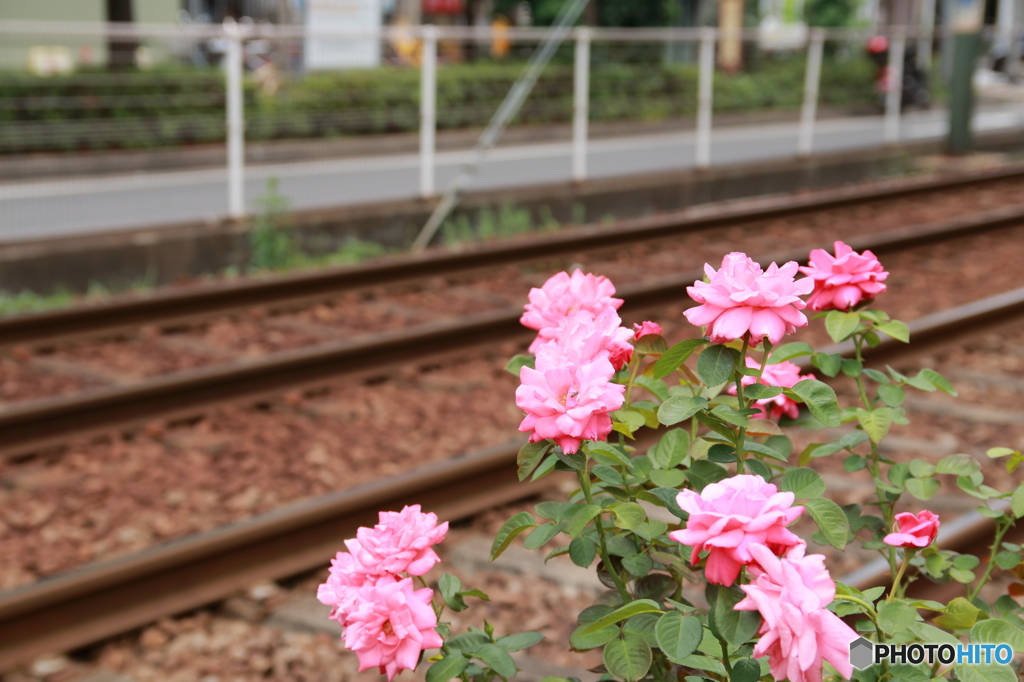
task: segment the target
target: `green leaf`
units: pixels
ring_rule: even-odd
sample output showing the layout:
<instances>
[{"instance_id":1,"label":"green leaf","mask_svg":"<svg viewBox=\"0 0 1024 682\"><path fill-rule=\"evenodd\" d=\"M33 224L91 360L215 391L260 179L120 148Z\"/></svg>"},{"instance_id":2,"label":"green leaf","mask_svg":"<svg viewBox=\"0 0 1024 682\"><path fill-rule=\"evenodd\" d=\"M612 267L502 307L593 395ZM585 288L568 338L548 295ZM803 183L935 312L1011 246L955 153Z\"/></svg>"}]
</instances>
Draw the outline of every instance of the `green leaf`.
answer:
<instances>
[{"instance_id":1,"label":"green leaf","mask_svg":"<svg viewBox=\"0 0 1024 682\"><path fill-rule=\"evenodd\" d=\"M758 662L749 658L736 661L732 663L732 674L730 678L730 682L758 682L761 676L761 669Z\"/></svg>"},{"instance_id":2,"label":"green leaf","mask_svg":"<svg viewBox=\"0 0 1024 682\"><path fill-rule=\"evenodd\" d=\"M1007 551L1001 551L996 555L995 560L997 566L1004 570L1010 570L1016 567L1021 561L1021 556L1019 553Z\"/></svg>"},{"instance_id":3,"label":"green leaf","mask_svg":"<svg viewBox=\"0 0 1024 682\"><path fill-rule=\"evenodd\" d=\"M766 384L755 383L744 388L744 397L748 399L757 400L768 399L776 397L782 393L782 387L764 385Z\"/></svg>"},{"instance_id":4,"label":"green leaf","mask_svg":"<svg viewBox=\"0 0 1024 682\"><path fill-rule=\"evenodd\" d=\"M898 407L905 401L905 392L901 387L893 385L885 384L878 387L877 391L878 395L882 402L891 407Z\"/></svg>"},{"instance_id":5,"label":"green leaf","mask_svg":"<svg viewBox=\"0 0 1024 682\"><path fill-rule=\"evenodd\" d=\"M891 408L885 407L880 407L873 410L857 409L857 416L858 421L873 443L879 443L887 433L892 423L892 413Z\"/></svg>"},{"instance_id":6,"label":"green leaf","mask_svg":"<svg viewBox=\"0 0 1024 682\"><path fill-rule=\"evenodd\" d=\"M760 614L755 611L737 611L734 606L746 597L745 593L737 587L727 587L716 585L709 585L706 592L710 606L709 625L713 631L734 646L739 646L747 642L756 632L761 622Z\"/></svg>"},{"instance_id":7,"label":"green leaf","mask_svg":"<svg viewBox=\"0 0 1024 682\"><path fill-rule=\"evenodd\" d=\"M446 643L450 648L459 650L465 653L470 654L483 645L490 643L490 637L485 633L478 630L471 631L449 638Z\"/></svg>"},{"instance_id":8,"label":"green leaf","mask_svg":"<svg viewBox=\"0 0 1024 682\"><path fill-rule=\"evenodd\" d=\"M911 475L917 478L925 478L933 475L935 472L936 466L924 460L918 459L914 459L909 464L909 468Z\"/></svg>"},{"instance_id":9,"label":"green leaf","mask_svg":"<svg viewBox=\"0 0 1024 682\"><path fill-rule=\"evenodd\" d=\"M808 344L803 342L787 343L777 347L772 351L768 364L777 364L797 357L813 355L815 350Z\"/></svg>"},{"instance_id":10,"label":"green leaf","mask_svg":"<svg viewBox=\"0 0 1024 682\"><path fill-rule=\"evenodd\" d=\"M516 537L523 532L537 525L532 515L527 512L520 512L505 522L498 532L492 545L489 561L493 561L502 554Z\"/></svg>"},{"instance_id":11,"label":"green leaf","mask_svg":"<svg viewBox=\"0 0 1024 682\"><path fill-rule=\"evenodd\" d=\"M819 475L810 468L792 468L785 473L779 489L786 492L793 492L798 500L820 497L826 491L826 485Z\"/></svg>"},{"instance_id":12,"label":"green leaf","mask_svg":"<svg viewBox=\"0 0 1024 682\"><path fill-rule=\"evenodd\" d=\"M704 349L698 357L697 368L697 375L708 387L721 385L729 379L740 356L739 352L726 346L717 344Z\"/></svg>"},{"instance_id":13,"label":"green leaf","mask_svg":"<svg viewBox=\"0 0 1024 682\"><path fill-rule=\"evenodd\" d=\"M693 653L700 643L703 636L703 628L700 619L693 616L685 616L677 611L670 611L661 616L655 628L655 633L659 647L670 661L680 664L684 658Z\"/></svg>"},{"instance_id":14,"label":"green leaf","mask_svg":"<svg viewBox=\"0 0 1024 682\"><path fill-rule=\"evenodd\" d=\"M861 323L861 319L859 314L854 312L845 312L834 310L826 314L825 323L826 331L833 340L838 343L844 340L857 330Z\"/></svg>"},{"instance_id":15,"label":"green leaf","mask_svg":"<svg viewBox=\"0 0 1024 682\"><path fill-rule=\"evenodd\" d=\"M673 425L691 417L699 411L707 407L708 401L704 398L700 397L678 396L672 396L658 408L658 417L660 422L665 425Z\"/></svg>"},{"instance_id":16,"label":"green leaf","mask_svg":"<svg viewBox=\"0 0 1024 682\"><path fill-rule=\"evenodd\" d=\"M592 519L599 514L602 510L601 506L590 504L580 504L569 519L566 525L565 532L574 538L578 537L583 531Z\"/></svg>"},{"instance_id":17,"label":"green leaf","mask_svg":"<svg viewBox=\"0 0 1024 682\"><path fill-rule=\"evenodd\" d=\"M970 476L980 470L980 464L972 456L965 454L955 454L944 457L936 466L935 472L939 474L951 474L959 476Z\"/></svg>"},{"instance_id":18,"label":"green leaf","mask_svg":"<svg viewBox=\"0 0 1024 682\"><path fill-rule=\"evenodd\" d=\"M553 454L549 454L536 469L531 477L531 481L536 481L551 473L555 468L560 460Z\"/></svg>"},{"instance_id":19,"label":"green leaf","mask_svg":"<svg viewBox=\"0 0 1024 682\"><path fill-rule=\"evenodd\" d=\"M970 631L970 642L985 644L1009 644L1016 653L1024 653L1024 630L1002 619L993 618L977 622Z\"/></svg>"},{"instance_id":20,"label":"green leaf","mask_svg":"<svg viewBox=\"0 0 1024 682\"><path fill-rule=\"evenodd\" d=\"M692 486L697 492L701 492L706 485L719 481L725 478L729 475L727 470L719 464L705 460L698 460L686 471L686 475Z\"/></svg>"},{"instance_id":21,"label":"green leaf","mask_svg":"<svg viewBox=\"0 0 1024 682\"><path fill-rule=\"evenodd\" d=\"M805 403L813 416L825 426L836 427L840 425L838 404L835 392L828 386L822 382L814 379L809 379L798 382L793 388L783 391L788 395Z\"/></svg>"},{"instance_id":22,"label":"green leaf","mask_svg":"<svg viewBox=\"0 0 1024 682\"><path fill-rule=\"evenodd\" d=\"M458 578L447 573L444 573L439 580L438 586L445 604L454 611L461 611L466 609L467 605L459 593L462 587L461 582Z\"/></svg>"},{"instance_id":23,"label":"green leaf","mask_svg":"<svg viewBox=\"0 0 1024 682\"><path fill-rule=\"evenodd\" d=\"M646 513L641 505L633 502L626 502L609 505L608 509L614 513L613 523L620 528L628 530L633 530L647 519Z\"/></svg>"},{"instance_id":24,"label":"green leaf","mask_svg":"<svg viewBox=\"0 0 1024 682\"><path fill-rule=\"evenodd\" d=\"M602 481L613 486L620 486L624 485L624 480L621 474L610 466L602 464L599 464L592 467L590 471L595 476Z\"/></svg>"},{"instance_id":25,"label":"green leaf","mask_svg":"<svg viewBox=\"0 0 1024 682\"><path fill-rule=\"evenodd\" d=\"M1011 500L1011 511L1016 518L1021 518L1024 514L1024 483L1014 491Z\"/></svg>"},{"instance_id":26,"label":"green leaf","mask_svg":"<svg viewBox=\"0 0 1024 682\"><path fill-rule=\"evenodd\" d=\"M897 340L905 343L909 343L909 330L906 324L898 320L891 320L875 325L878 330Z\"/></svg>"},{"instance_id":27,"label":"green leaf","mask_svg":"<svg viewBox=\"0 0 1024 682\"><path fill-rule=\"evenodd\" d=\"M642 375L638 375L634 380L637 385L647 390L661 401L668 399L669 395L668 388L662 380Z\"/></svg>"},{"instance_id":28,"label":"green leaf","mask_svg":"<svg viewBox=\"0 0 1024 682\"><path fill-rule=\"evenodd\" d=\"M667 376L677 369L695 350L708 343L705 339L692 339L683 341L671 347L654 363L652 375L654 379L661 379Z\"/></svg>"},{"instance_id":29,"label":"green leaf","mask_svg":"<svg viewBox=\"0 0 1024 682\"><path fill-rule=\"evenodd\" d=\"M539 526L529 534L524 542L524 547L529 550L533 550L538 549L557 535L561 530L561 524L547 523Z\"/></svg>"},{"instance_id":30,"label":"green leaf","mask_svg":"<svg viewBox=\"0 0 1024 682\"><path fill-rule=\"evenodd\" d=\"M1017 451L1011 448L1003 447L995 447L987 450L986 453L988 457L995 459L1015 454Z\"/></svg>"},{"instance_id":31,"label":"green leaf","mask_svg":"<svg viewBox=\"0 0 1024 682\"><path fill-rule=\"evenodd\" d=\"M650 646L643 637L635 635L628 635L622 639L614 639L606 645L603 654L603 661L605 666L611 674L628 682L636 682L645 676L652 662L652 652Z\"/></svg>"},{"instance_id":32,"label":"green leaf","mask_svg":"<svg viewBox=\"0 0 1024 682\"><path fill-rule=\"evenodd\" d=\"M674 468L680 464L686 456L690 441L689 435L685 430L677 428L668 430L661 438L655 446L651 448L647 455L654 467L665 470Z\"/></svg>"},{"instance_id":33,"label":"green leaf","mask_svg":"<svg viewBox=\"0 0 1024 682\"><path fill-rule=\"evenodd\" d=\"M570 543L569 548L569 556L575 565L585 568L589 567L593 562L596 555L596 543L592 540L584 536L574 538Z\"/></svg>"},{"instance_id":34,"label":"green leaf","mask_svg":"<svg viewBox=\"0 0 1024 682\"><path fill-rule=\"evenodd\" d=\"M614 446L605 442L597 441L591 441L587 443L587 451L597 460L607 464L624 466L628 468L632 468L632 463L629 457L624 454Z\"/></svg>"},{"instance_id":35,"label":"green leaf","mask_svg":"<svg viewBox=\"0 0 1024 682\"><path fill-rule=\"evenodd\" d=\"M846 546L849 532L849 522L841 507L830 499L820 497L806 500L802 503L814 520L827 542L841 551Z\"/></svg>"},{"instance_id":36,"label":"green leaf","mask_svg":"<svg viewBox=\"0 0 1024 682\"><path fill-rule=\"evenodd\" d=\"M935 624L942 628L949 630L959 630L971 628L983 612L963 597L957 597L950 602L943 615L938 617L934 620Z\"/></svg>"},{"instance_id":37,"label":"green leaf","mask_svg":"<svg viewBox=\"0 0 1024 682\"><path fill-rule=\"evenodd\" d=\"M656 496L663 504L667 510L680 519L685 521L688 517L688 514L682 511L678 506L676 500L680 492L678 489L667 487L659 487L648 491Z\"/></svg>"},{"instance_id":38,"label":"green leaf","mask_svg":"<svg viewBox=\"0 0 1024 682\"><path fill-rule=\"evenodd\" d=\"M468 659L460 654L447 656L435 663L427 670L426 677L426 682L445 682L460 675L470 663Z\"/></svg>"},{"instance_id":39,"label":"green leaf","mask_svg":"<svg viewBox=\"0 0 1024 682\"><path fill-rule=\"evenodd\" d=\"M812 364L823 373L830 377L835 377L841 369L842 357L838 354L834 354L816 353L812 359Z\"/></svg>"},{"instance_id":40,"label":"green leaf","mask_svg":"<svg viewBox=\"0 0 1024 682\"><path fill-rule=\"evenodd\" d=\"M570 636L570 646L575 650L580 651L584 651L600 647L619 636L619 628L615 626L609 626L596 632L584 634L583 631L587 626L581 624Z\"/></svg>"},{"instance_id":41,"label":"green leaf","mask_svg":"<svg viewBox=\"0 0 1024 682\"><path fill-rule=\"evenodd\" d=\"M540 442L538 443L528 443L524 444L517 455L518 473L518 479L521 483L532 473L550 447L550 443L546 442Z\"/></svg>"},{"instance_id":42,"label":"green leaf","mask_svg":"<svg viewBox=\"0 0 1024 682\"><path fill-rule=\"evenodd\" d=\"M535 358L531 355L527 355L517 354L510 359L505 368L508 371L517 377L519 377L521 373L520 369L524 366L534 369Z\"/></svg>"},{"instance_id":43,"label":"green leaf","mask_svg":"<svg viewBox=\"0 0 1024 682\"><path fill-rule=\"evenodd\" d=\"M668 348L666 341L660 334L648 334L634 342L635 351L640 354L649 354L660 355L666 352Z\"/></svg>"},{"instance_id":44,"label":"green leaf","mask_svg":"<svg viewBox=\"0 0 1024 682\"><path fill-rule=\"evenodd\" d=\"M475 651L473 655L484 663L501 676L507 678L512 678L517 674L518 670L514 661L507 651L495 644L486 644Z\"/></svg>"},{"instance_id":45,"label":"green leaf","mask_svg":"<svg viewBox=\"0 0 1024 682\"><path fill-rule=\"evenodd\" d=\"M955 397L959 394L948 380L935 370L926 368L919 371L919 376L923 377L940 390L947 394Z\"/></svg>"},{"instance_id":46,"label":"green leaf","mask_svg":"<svg viewBox=\"0 0 1024 682\"><path fill-rule=\"evenodd\" d=\"M496 642L498 646L507 651L517 651L531 647L538 643L544 639L544 635L538 632L524 632L510 635L499 638Z\"/></svg>"},{"instance_id":47,"label":"green leaf","mask_svg":"<svg viewBox=\"0 0 1024 682\"><path fill-rule=\"evenodd\" d=\"M646 576L654 567L654 563L652 559L645 554L635 554L622 558L622 566L632 575L638 578Z\"/></svg>"},{"instance_id":48,"label":"green leaf","mask_svg":"<svg viewBox=\"0 0 1024 682\"><path fill-rule=\"evenodd\" d=\"M892 634L906 630L917 618L917 610L913 607L897 601L884 603L878 610L878 625L887 633Z\"/></svg>"},{"instance_id":49,"label":"green leaf","mask_svg":"<svg viewBox=\"0 0 1024 682\"><path fill-rule=\"evenodd\" d=\"M660 487L678 488L686 480L686 476L685 472L679 469L662 470L655 469L650 472L650 479L653 484Z\"/></svg>"},{"instance_id":50,"label":"green leaf","mask_svg":"<svg viewBox=\"0 0 1024 682\"><path fill-rule=\"evenodd\" d=\"M925 642L940 644L949 644L956 646L962 643L958 638L944 630L923 622L917 621L910 626L909 630L920 639Z\"/></svg>"},{"instance_id":51,"label":"green leaf","mask_svg":"<svg viewBox=\"0 0 1024 682\"><path fill-rule=\"evenodd\" d=\"M592 633L604 628L641 613L661 613L662 609L657 603L652 600L641 599L633 601L628 603L609 614L587 625L583 632L585 634Z\"/></svg>"},{"instance_id":52,"label":"green leaf","mask_svg":"<svg viewBox=\"0 0 1024 682\"><path fill-rule=\"evenodd\" d=\"M604 604L595 604L584 609L577 617L577 625L586 625L592 623L610 613L614 610L614 607Z\"/></svg>"},{"instance_id":53,"label":"green leaf","mask_svg":"<svg viewBox=\"0 0 1024 682\"><path fill-rule=\"evenodd\" d=\"M645 425L645 417L639 411L633 410L620 410L613 414L620 421L628 426L631 432L634 432Z\"/></svg>"},{"instance_id":54,"label":"green leaf","mask_svg":"<svg viewBox=\"0 0 1024 682\"><path fill-rule=\"evenodd\" d=\"M906 490L913 496L918 499L925 501L930 500L939 490L941 486L939 481L933 478L912 478L905 481Z\"/></svg>"},{"instance_id":55,"label":"green leaf","mask_svg":"<svg viewBox=\"0 0 1024 682\"><path fill-rule=\"evenodd\" d=\"M714 407L710 412L714 416L726 422L737 426L746 427L749 423L746 415L727 405L719 404Z\"/></svg>"},{"instance_id":56,"label":"green leaf","mask_svg":"<svg viewBox=\"0 0 1024 682\"><path fill-rule=\"evenodd\" d=\"M657 646L657 642L654 633L656 624L659 618L659 614L649 613L644 613L627 619L623 625L623 632L640 634L652 648Z\"/></svg>"},{"instance_id":57,"label":"green leaf","mask_svg":"<svg viewBox=\"0 0 1024 682\"><path fill-rule=\"evenodd\" d=\"M955 664L954 669L958 682L1018 682L1018 678L1011 667L1005 665L991 664L974 665L968 664Z\"/></svg>"}]
</instances>

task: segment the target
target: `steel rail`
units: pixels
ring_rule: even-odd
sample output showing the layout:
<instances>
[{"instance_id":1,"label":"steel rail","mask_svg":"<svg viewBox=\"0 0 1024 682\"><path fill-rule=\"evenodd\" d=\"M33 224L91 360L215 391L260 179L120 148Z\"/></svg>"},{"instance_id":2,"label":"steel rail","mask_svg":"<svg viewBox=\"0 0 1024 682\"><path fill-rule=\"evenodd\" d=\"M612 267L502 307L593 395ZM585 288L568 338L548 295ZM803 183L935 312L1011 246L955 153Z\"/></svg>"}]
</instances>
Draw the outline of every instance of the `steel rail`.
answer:
<instances>
[{"instance_id":1,"label":"steel rail","mask_svg":"<svg viewBox=\"0 0 1024 682\"><path fill-rule=\"evenodd\" d=\"M402 363L458 352L500 341L524 339L533 333L519 325L520 308L506 308L442 321L437 321L376 334L278 352L256 360L226 363L184 371L130 385L92 389L75 394L25 402L0 411L0 456L10 456L36 450L80 436L165 418L194 414L216 404L254 399L292 389L325 383L343 376L373 374ZM898 229L850 240L850 245L858 251L866 249L882 254L1024 223L1024 206L995 209L984 214ZM627 312L689 301L685 288L704 275L698 269L620 288ZM760 262L806 261L809 249L801 248L761 257Z\"/></svg>"},{"instance_id":2,"label":"steel rail","mask_svg":"<svg viewBox=\"0 0 1024 682\"><path fill-rule=\"evenodd\" d=\"M410 472L288 506L254 518L167 543L133 555L88 566L0 595L0 670L9 669L40 654L83 646L169 615L214 602L260 580L277 579L322 566L359 525L372 524L378 510L416 502L451 521L536 492L543 483L523 484L516 483L515 443L421 467ZM997 322L1019 321L1024 314L1024 288L912 321L913 346L888 340L867 354L867 362L890 361L967 333L975 334ZM953 549L977 542L990 519L968 517L951 534L948 529L942 541ZM867 570L846 579L864 589L885 580L882 572ZM850 348L835 346L830 350L850 352Z\"/></svg>"},{"instance_id":3,"label":"steel rail","mask_svg":"<svg viewBox=\"0 0 1024 682\"><path fill-rule=\"evenodd\" d=\"M803 197L785 196L754 200L741 207L701 206L669 214L621 221L612 227L591 225L505 244L483 244L458 252L437 251L424 254L388 258L371 264L277 277L269 280L245 281L159 293L141 298L128 298L48 312L25 314L0 319L0 345L37 344L78 336L100 334L147 324L168 324L251 306L268 305L327 296L346 290L395 283L642 241L677 236L739 223L752 222L847 206L1024 177L1024 165L937 179L916 179L885 184L881 187L831 189Z\"/></svg>"}]
</instances>

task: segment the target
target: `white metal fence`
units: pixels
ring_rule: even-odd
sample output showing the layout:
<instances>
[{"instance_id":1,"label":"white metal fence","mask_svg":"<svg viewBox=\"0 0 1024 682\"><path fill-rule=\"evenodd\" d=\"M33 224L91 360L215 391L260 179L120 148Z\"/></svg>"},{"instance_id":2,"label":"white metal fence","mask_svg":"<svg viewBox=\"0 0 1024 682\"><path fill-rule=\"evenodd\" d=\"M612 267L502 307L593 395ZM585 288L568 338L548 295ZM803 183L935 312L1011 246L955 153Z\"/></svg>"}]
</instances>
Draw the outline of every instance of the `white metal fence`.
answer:
<instances>
[{"instance_id":1,"label":"white metal fence","mask_svg":"<svg viewBox=\"0 0 1024 682\"><path fill-rule=\"evenodd\" d=\"M9 74L20 50L26 54L37 44L65 44L99 52L116 44L134 47L137 61L215 63L221 70L223 94L205 90L198 80L172 96L136 94L119 100L112 75L95 71L100 94L87 101L73 96L23 97L0 81L0 152L5 127L14 141L27 145L32 139L55 140L58 133L68 136L70 150L83 139L102 145L106 137L139 125L153 135L177 125L172 134L187 141L196 136L190 125L208 131L202 141L226 144L227 214L236 218L246 214L246 132L265 131L267 136L326 137L418 127L418 192L423 198L437 195L443 178L438 177L438 127L458 118L471 130L490 115L491 99L468 92L466 102L438 102L439 76L468 53L489 54L503 51L513 63L517 50L527 51L547 35L547 29L456 27L387 27L375 32L329 31L302 27L227 23L223 25L95 25L0 21L0 38ZM691 110L671 100L695 100L694 163L699 168L712 164L716 76L715 59L723 41L738 41L777 60L779 54L806 55L797 87L803 92L793 111L797 128L795 154L814 153L823 75L830 67L825 53L862 55L864 43L878 32L811 29L788 47L764 49L765 36L756 30L724 35L715 29L605 29L578 27L560 53L572 85L534 94L534 115L566 121L571 128L571 179L581 182L592 176L588 164L592 139L588 128L596 120L628 117L628 112L610 110L636 105L644 96L641 86L624 96L596 100L594 91L609 87L602 81L618 62L630 62L641 74L650 61L684 53L696 62L695 92L667 91L658 93L667 119L683 117ZM302 59L316 44L350 66L385 64L417 75L393 86L405 90L392 99L386 91L378 100L331 109L347 93L330 91L330 82L318 96L295 105L300 109L283 111L286 97L277 90L288 79L320 77L303 69ZM946 36L926 26L919 28L896 27L889 32L889 90L884 102L884 141L898 143L901 135L901 86L904 46L915 40L925 62L930 61L935 38L941 44ZM114 112L110 118L46 118L22 122L10 112L33 108L46 111L90 106ZM180 120L169 114L117 118L119 111L146 106L146 96L162 107L182 106ZM257 94L270 113L246 112L247 104ZM51 49L54 73L67 68L57 56L70 50ZM163 78L158 68L149 78Z\"/></svg>"}]
</instances>

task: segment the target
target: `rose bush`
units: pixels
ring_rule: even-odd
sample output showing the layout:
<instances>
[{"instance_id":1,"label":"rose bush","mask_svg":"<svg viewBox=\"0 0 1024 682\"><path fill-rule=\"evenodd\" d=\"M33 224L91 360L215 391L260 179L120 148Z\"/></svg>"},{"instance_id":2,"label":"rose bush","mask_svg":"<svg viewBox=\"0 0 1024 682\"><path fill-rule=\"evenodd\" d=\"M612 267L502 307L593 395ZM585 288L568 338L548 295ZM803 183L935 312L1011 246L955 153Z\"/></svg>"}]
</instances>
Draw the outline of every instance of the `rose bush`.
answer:
<instances>
[{"instance_id":1,"label":"rose bush","mask_svg":"<svg viewBox=\"0 0 1024 682\"><path fill-rule=\"evenodd\" d=\"M593 567L608 590L580 614L568 646L579 651L602 649L602 678L667 682L812 682L852 678L862 682L957 680L964 682L1014 682L1019 666L974 660L880 663L857 670L851 663L849 645L861 636L879 644L1007 644L1024 653L1023 609L1010 594L986 602L980 595L997 570L1024 576L1021 546L1002 540L1024 510L1024 485L1001 489L985 484L979 461L960 453L934 462L884 454L880 444L893 426L909 423L903 405L907 389L957 393L935 370L925 369L912 376L867 365L864 351L880 344L882 335L908 343L908 327L868 304L885 289L887 274L875 257L836 242L834 255L815 249L802 279L796 262L762 268L743 253L732 253L687 291L697 304L684 314L706 333L669 345L658 323L622 327L613 283L595 275L559 273L530 293L522 323L538 332L529 356L514 357L507 368L522 379L515 400L526 415L519 429L531 434L518 455L518 478L537 480L559 470L575 476L579 487L563 502L545 501L505 522L490 549L493 560L521 535L528 550L546 548L548 558L566 554L579 567ZM464 609L466 596L484 597L446 574L437 583L443 601L428 612L430 588L414 590L411 582L437 560L430 547L443 539L445 528L415 509L384 517L374 530L365 529L337 556L319 597L345 629L344 642L358 654L362 668L378 667L389 676L415 666L431 648L427 682L507 679L517 672L508 652L540 641L537 632L497 637L489 627L454 636L440 619L444 607ZM978 512L994 521L994 542L982 558L935 547L940 519L930 511L901 511L909 497L925 504L942 489L941 475L954 475L957 489L979 501ZM880 554L889 569L890 585L862 591L836 581L808 543L843 550L851 541ZM866 471L875 486L871 500L841 507L826 496L826 483L808 464L819 458L837 456L846 472ZM821 352L800 341L779 343L809 323L803 309L817 310L828 334L845 352ZM804 426L842 428L838 439L795 452L786 432ZM912 581L961 584L963 594L946 603L906 595ZM835 391L814 375L830 378L842 374L856 384L858 403L840 406ZM987 456L1002 459L1010 474L1024 461L1024 453L1010 448L993 448ZM818 528L802 538L789 528L801 518ZM652 433L656 441L642 452L635 439L640 431Z\"/></svg>"}]
</instances>

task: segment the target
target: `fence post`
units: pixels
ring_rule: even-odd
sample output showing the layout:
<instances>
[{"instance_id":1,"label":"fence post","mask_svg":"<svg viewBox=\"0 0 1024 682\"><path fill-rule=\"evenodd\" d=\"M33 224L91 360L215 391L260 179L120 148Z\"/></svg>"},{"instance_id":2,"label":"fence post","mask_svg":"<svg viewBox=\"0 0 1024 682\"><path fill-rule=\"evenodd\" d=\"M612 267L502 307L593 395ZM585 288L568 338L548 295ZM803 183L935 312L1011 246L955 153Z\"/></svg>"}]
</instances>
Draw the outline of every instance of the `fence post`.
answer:
<instances>
[{"instance_id":1,"label":"fence post","mask_svg":"<svg viewBox=\"0 0 1024 682\"><path fill-rule=\"evenodd\" d=\"M815 122L818 100L823 51L824 31L820 29L814 29L811 34L809 42L805 77L804 98L801 115L798 143L798 155L803 156L808 156L812 153Z\"/></svg>"},{"instance_id":2,"label":"fence post","mask_svg":"<svg viewBox=\"0 0 1024 682\"><path fill-rule=\"evenodd\" d=\"M906 40L904 29L900 27L895 27L889 46L888 79L889 81L885 104L884 133L884 142L889 143L897 143L900 139L900 124L902 97L902 90L903 68Z\"/></svg>"},{"instance_id":3,"label":"fence post","mask_svg":"<svg viewBox=\"0 0 1024 682\"><path fill-rule=\"evenodd\" d=\"M420 120L420 195L424 198L432 197L436 194L434 177L435 165L436 105L436 82L438 30L436 26L428 25L423 27L423 37L421 67Z\"/></svg>"},{"instance_id":4,"label":"fence post","mask_svg":"<svg viewBox=\"0 0 1024 682\"><path fill-rule=\"evenodd\" d=\"M919 67L931 75L931 71L936 7L936 0L921 0L920 32L918 36L918 44L916 54Z\"/></svg>"},{"instance_id":5,"label":"fence post","mask_svg":"<svg viewBox=\"0 0 1024 682\"><path fill-rule=\"evenodd\" d=\"M227 116L228 213L231 218L237 219L245 216L244 191L244 123L243 100L243 47L241 29L234 19L229 17L223 23L224 34L227 42L226 62Z\"/></svg>"},{"instance_id":6,"label":"fence post","mask_svg":"<svg viewBox=\"0 0 1024 682\"><path fill-rule=\"evenodd\" d=\"M572 177L575 182L583 182L587 175L587 151L589 108L589 84L591 29L583 27L576 31L574 74L574 103L572 165Z\"/></svg>"},{"instance_id":7,"label":"fence post","mask_svg":"<svg viewBox=\"0 0 1024 682\"><path fill-rule=\"evenodd\" d=\"M697 119L695 162L696 168L708 168L710 163L713 85L714 67L714 57L716 33L714 29L706 28L701 31L699 62L698 106Z\"/></svg>"}]
</instances>

